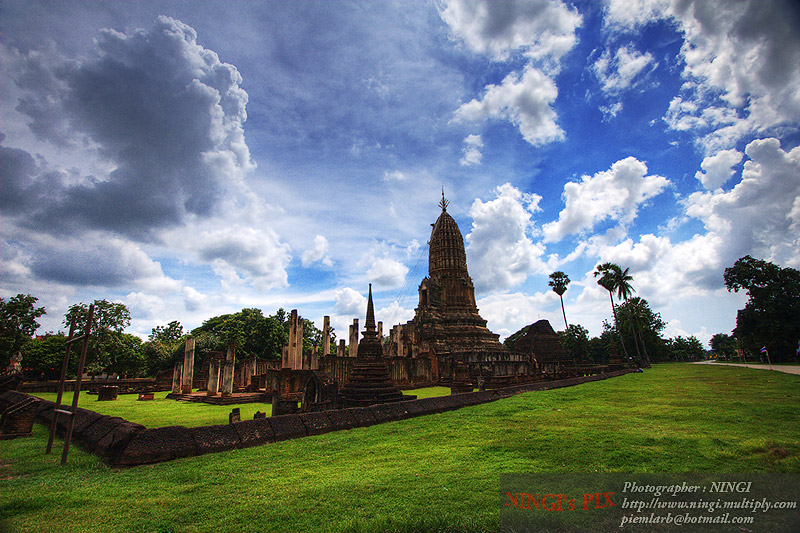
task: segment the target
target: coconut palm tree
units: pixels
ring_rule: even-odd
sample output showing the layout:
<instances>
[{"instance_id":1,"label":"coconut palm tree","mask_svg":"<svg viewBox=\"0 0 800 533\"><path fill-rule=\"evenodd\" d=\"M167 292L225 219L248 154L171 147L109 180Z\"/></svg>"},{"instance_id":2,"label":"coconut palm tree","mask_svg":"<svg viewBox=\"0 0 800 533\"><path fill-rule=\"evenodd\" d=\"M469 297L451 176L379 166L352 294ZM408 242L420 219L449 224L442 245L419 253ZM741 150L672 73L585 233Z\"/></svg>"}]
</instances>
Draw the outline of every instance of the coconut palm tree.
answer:
<instances>
[{"instance_id":1,"label":"coconut palm tree","mask_svg":"<svg viewBox=\"0 0 800 533\"><path fill-rule=\"evenodd\" d=\"M562 312L565 322L566 329L569 329L565 313L563 298L563 294L565 293L570 282L569 278L563 271L557 271L550 274L550 280L549 285L555 293L559 295L561 302Z\"/></svg>"},{"instance_id":2,"label":"coconut palm tree","mask_svg":"<svg viewBox=\"0 0 800 533\"><path fill-rule=\"evenodd\" d=\"M635 291L630 283L634 278L628 274L630 268L625 268L624 272L619 266L613 272L615 289L618 295L618 298L628 302L628 299Z\"/></svg>"},{"instance_id":3,"label":"coconut palm tree","mask_svg":"<svg viewBox=\"0 0 800 533\"><path fill-rule=\"evenodd\" d=\"M621 272L620 266L607 262L597 266L594 272L594 277L598 278L597 283L609 292L615 323L615 328L617 331L624 354L627 359L628 356L627 351L619 327L616 309L613 297L613 293L616 289L617 272Z\"/></svg>"},{"instance_id":4,"label":"coconut palm tree","mask_svg":"<svg viewBox=\"0 0 800 533\"><path fill-rule=\"evenodd\" d=\"M627 303L629 298L635 290L630 283L634 278L628 274L630 268L625 268L624 271L619 267L613 269L613 277L615 289L619 299ZM637 338L638 333L637 322L632 318L632 334L636 351L637 359L641 360L641 353L639 347L639 341Z\"/></svg>"},{"instance_id":5,"label":"coconut palm tree","mask_svg":"<svg viewBox=\"0 0 800 533\"><path fill-rule=\"evenodd\" d=\"M635 335L639 335L639 341L641 345L644 358L645 367L650 368L650 364L649 355L647 351L643 334L643 330L642 323L647 321L648 317L648 311L646 303L640 298L636 297L626 301L630 309L630 316L634 325Z\"/></svg>"}]
</instances>

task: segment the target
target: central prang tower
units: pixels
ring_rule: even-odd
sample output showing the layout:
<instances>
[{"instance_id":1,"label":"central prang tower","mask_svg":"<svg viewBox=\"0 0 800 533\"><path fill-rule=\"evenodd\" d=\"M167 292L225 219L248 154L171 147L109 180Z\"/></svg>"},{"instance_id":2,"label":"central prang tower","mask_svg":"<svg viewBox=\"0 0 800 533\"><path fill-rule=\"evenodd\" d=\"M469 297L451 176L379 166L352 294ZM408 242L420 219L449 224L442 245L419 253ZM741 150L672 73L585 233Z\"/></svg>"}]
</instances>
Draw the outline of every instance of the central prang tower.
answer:
<instances>
[{"instance_id":1,"label":"central prang tower","mask_svg":"<svg viewBox=\"0 0 800 533\"><path fill-rule=\"evenodd\" d=\"M502 352L504 348L499 341L499 336L491 332L486 326L487 322L479 314L475 299L473 282L468 272L463 238L457 223L447 211L449 203L443 193L439 207L443 210L433 226L429 243L429 274L419 285L419 303L412 324L420 351L438 355L443 355L461 352Z\"/></svg>"}]
</instances>

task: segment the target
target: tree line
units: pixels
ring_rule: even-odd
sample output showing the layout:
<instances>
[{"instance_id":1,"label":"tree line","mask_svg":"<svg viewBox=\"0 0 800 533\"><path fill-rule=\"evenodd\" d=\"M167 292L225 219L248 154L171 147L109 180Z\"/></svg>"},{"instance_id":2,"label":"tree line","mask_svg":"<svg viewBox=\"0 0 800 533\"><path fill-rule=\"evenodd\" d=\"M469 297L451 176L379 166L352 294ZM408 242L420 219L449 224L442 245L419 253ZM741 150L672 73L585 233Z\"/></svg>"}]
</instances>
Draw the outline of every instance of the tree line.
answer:
<instances>
[{"instance_id":1,"label":"tree line","mask_svg":"<svg viewBox=\"0 0 800 533\"><path fill-rule=\"evenodd\" d=\"M659 313L653 311L645 299L632 296L635 291L629 270L613 263L604 263L597 266L593 274L599 285L608 291L612 310L613 322L604 321L602 335L589 339L588 330L578 324L568 325L563 300L563 296L570 282L568 275L561 271L553 272L550 276L549 286L560 298L565 327L559 334L562 346L575 361L602 364L608 361L609 354L617 354L644 367L649 367L651 362L690 361L705 359L707 351L695 336L664 338L662 333L666 325ZM791 268L782 268L772 263L746 256L724 271L724 281L728 291L746 290L749 299L744 309L738 311L735 328L730 335L721 332L711 337L710 346L713 355L721 359L762 359L764 353L769 353L772 362L797 361L800 356L800 272Z\"/></svg>"},{"instance_id":2,"label":"tree line","mask_svg":"<svg viewBox=\"0 0 800 533\"><path fill-rule=\"evenodd\" d=\"M125 304L96 299L85 368L86 374L108 373L131 377L154 376L160 371L170 369L176 361L182 360L186 338L191 335L195 340L196 364L200 364L204 355L214 351L225 351L230 342L235 342L237 363L254 356L266 359L281 359L282 348L288 341L290 329L290 314L280 307L273 315L265 316L260 309L246 308L236 313L217 316L207 319L201 326L186 332L178 320L153 328L146 341L123 330L130 325L131 315ZM28 379L58 379L65 352L67 336L64 331L50 332L40 336L34 336L39 326L37 319L46 313L45 308L36 306L37 298L30 295L19 294L7 300L0 298L0 365L5 368L14 352L21 352L23 359L23 368ZM64 318L63 325L67 329L74 320L77 327L74 335L80 335L88 319L89 305L84 302L70 306ZM316 346L322 351L323 334L312 321L299 317L303 324L303 340L304 352L310 352ZM70 356L69 370L74 373L80 351L72 348ZM335 336L331 327L330 343L335 354Z\"/></svg>"},{"instance_id":3,"label":"tree line","mask_svg":"<svg viewBox=\"0 0 800 533\"><path fill-rule=\"evenodd\" d=\"M188 333L178 321L153 328L146 341L124 332L132 317L124 304L97 299L86 365L86 373L105 372L131 376L153 376L159 371L171 368L175 361L181 360L186 336L194 336L198 363L208 351L224 351L229 342L236 342L236 359L242 361L253 356L279 360L289 335L290 315L282 308L266 317L260 309L246 308L236 313L214 316ZM628 269L612 263L602 263L595 268L594 275L598 284L609 292L613 320L603 321L603 332L597 337L590 338L587 329L580 325L568 323L563 298L570 282L568 275L560 271L551 273L549 285L560 297L565 329L559 333L563 347L576 363L605 364L613 353L646 368L653 362L701 360L706 357L706 350L695 336L668 338L661 336L666 324L644 298L634 297L633 278ZM767 352L773 362L797 361L800 351L800 272L745 255L724 271L724 280L728 291L745 291L749 298L744 308L737 312L736 328L730 334L718 333L710 339L711 350L721 359L757 358ZM46 313L45 308L36 306L37 298L28 294L19 294L7 299L0 298L0 370L6 367L15 352L22 352L24 368L29 378L50 379L58 377L65 350L66 335L61 331L34 337L39 325L37 319ZM304 352L310 352L316 345L321 353L322 333L310 320L300 317L303 323ZM73 319L81 328L88 316L89 305L81 303L70 306L62 323L67 329ZM72 350L71 369L76 369L79 350ZM335 335L332 329L330 339L331 353L335 353Z\"/></svg>"}]
</instances>

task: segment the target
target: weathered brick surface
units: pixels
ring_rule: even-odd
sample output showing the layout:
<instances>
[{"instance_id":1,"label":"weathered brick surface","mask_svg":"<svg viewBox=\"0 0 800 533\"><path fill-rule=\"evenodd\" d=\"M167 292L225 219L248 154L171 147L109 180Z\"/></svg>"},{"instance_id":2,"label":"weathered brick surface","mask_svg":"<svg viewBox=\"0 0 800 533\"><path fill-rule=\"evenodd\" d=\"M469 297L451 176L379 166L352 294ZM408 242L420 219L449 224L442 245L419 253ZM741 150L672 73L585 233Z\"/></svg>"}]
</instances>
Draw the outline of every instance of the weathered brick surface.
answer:
<instances>
[{"instance_id":1,"label":"weathered brick surface","mask_svg":"<svg viewBox=\"0 0 800 533\"><path fill-rule=\"evenodd\" d=\"M275 441L275 436L271 426L267 418L259 418L261 419L247 420L232 424L240 440L242 447L253 446Z\"/></svg>"},{"instance_id":2,"label":"weathered brick surface","mask_svg":"<svg viewBox=\"0 0 800 533\"><path fill-rule=\"evenodd\" d=\"M88 428L103 418L105 416L98 413L84 409L78 408L76 418L73 428L73 438L83 439L85 433ZM67 416L62 416L59 420L67 421Z\"/></svg>"},{"instance_id":3,"label":"weathered brick surface","mask_svg":"<svg viewBox=\"0 0 800 533\"><path fill-rule=\"evenodd\" d=\"M411 416L408 409L408 404L414 401L412 401L389 403L370 406L370 409L378 422L401 420Z\"/></svg>"},{"instance_id":4,"label":"weathered brick surface","mask_svg":"<svg viewBox=\"0 0 800 533\"><path fill-rule=\"evenodd\" d=\"M119 417L102 416L99 420L87 427L78 442L85 448L91 451L96 452L102 451L99 444L102 439L117 428L122 423L130 423ZM66 425L66 421L67 417L63 417ZM59 421L59 426L62 424Z\"/></svg>"},{"instance_id":5,"label":"weathered brick surface","mask_svg":"<svg viewBox=\"0 0 800 533\"><path fill-rule=\"evenodd\" d=\"M269 421L274 433L276 442L305 436L307 435L306 428L298 414L290 414L286 415L274 416L267 419Z\"/></svg>"},{"instance_id":6,"label":"weathered brick surface","mask_svg":"<svg viewBox=\"0 0 800 533\"><path fill-rule=\"evenodd\" d=\"M357 427L367 427L378 423L378 422L373 413L369 408L359 407L355 408L349 408L357 422Z\"/></svg>"},{"instance_id":7,"label":"weathered brick surface","mask_svg":"<svg viewBox=\"0 0 800 533\"><path fill-rule=\"evenodd\" d=\"M109 458L109 462L116 465L125 466L162 462L178 458L197 455L197 448L191 432L188 428L181 426L172 426L168 427L146 429L136 433L126 447L119 455Z\"/></svg>"},{"instance_id":8,"label":"weathered brick surface","mask_svg":"<svg viewBox=\"0 0 800 533\"><path fill-rule=\"evenodd\" d=\"M241 443L240 439L232 424L225 425L215 425L191 428L191 432L197 446L198 454L227 450L239 447Z\"/></svg>"},{"instance_id":9,"label":"weathered brick surface","mask_svg":"<svg viewBox=\"0 0 800 533\"><path fill-rule=\"evenodd\" d=\"M357 427L358 423L354 415L350 409L344 409L340 410L336 410L328 411L327 413L334 429L350 429Z\"/></svg>"},{"instance_id":10,"label":"weathered brick surface","mask_svg":"<svg viewBox=\"0 0 800 533\"><path fill-rule=\"evenodd\" d=\"M320 411L322 412L313 412L303 413L299 415L301 419L306 427L307 435L316 435L326 433L336 429L328 416L327 412Z\"/></svg>"},{"instance_id":11,"label":"weathered brick surface","mask_svg":"<svg viewBox=\"0 0 800 533\"><path fill-rule=\"evenodd\" d=\"M97 450L99 454L105 458L113 457L121 453L134 437L141 431L147 429L142 425L124 421L97 442ZM80 439L82 443L86 441L84 439Z\"/></svg>"}]
</instances>

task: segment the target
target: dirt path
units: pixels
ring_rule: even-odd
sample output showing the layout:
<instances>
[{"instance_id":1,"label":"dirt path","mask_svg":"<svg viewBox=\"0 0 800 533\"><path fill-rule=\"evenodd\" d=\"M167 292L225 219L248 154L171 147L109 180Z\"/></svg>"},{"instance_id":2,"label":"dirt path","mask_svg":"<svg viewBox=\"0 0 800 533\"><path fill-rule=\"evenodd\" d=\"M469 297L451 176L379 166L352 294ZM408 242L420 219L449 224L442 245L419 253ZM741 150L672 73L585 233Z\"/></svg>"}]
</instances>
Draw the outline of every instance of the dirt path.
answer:
<instances>
[{"instance_id":1,"label":"dirt path","mask_svg":"<svg viewBox=\"0 0 800 533\"><path fill-rule=\"evenodd\" d=\"M754 369L771 370L800 375L800 365L776 365L745 363L717 363L713 361L700 361L692 364L711 364L723 366L733 366L750 368Z\"/></svg>"}]
</instances>

